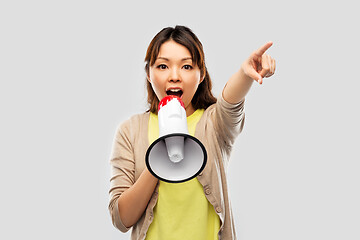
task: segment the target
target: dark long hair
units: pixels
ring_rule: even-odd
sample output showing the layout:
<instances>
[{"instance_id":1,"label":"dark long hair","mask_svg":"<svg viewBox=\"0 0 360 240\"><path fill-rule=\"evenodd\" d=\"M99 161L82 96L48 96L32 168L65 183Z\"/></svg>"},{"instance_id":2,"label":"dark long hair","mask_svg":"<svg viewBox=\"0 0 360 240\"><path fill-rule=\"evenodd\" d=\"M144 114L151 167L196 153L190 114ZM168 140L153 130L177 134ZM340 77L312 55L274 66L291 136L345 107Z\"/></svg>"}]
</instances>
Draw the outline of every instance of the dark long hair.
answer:
<instances>
[{"instance_id":1,"label":"dark long hair","mask_svg":"<svg viewBox=\"0 0 360 240\"><path fill-rule=\"evenodd\" d=\"M216 102L217 100L213 95L211 91L212 89L212 84L211 79L207 70L205 63L205 58L203 48L201 43L195 34L188 27L176 25L175 28L169 27L163 29L153 38L148 47L147 52L145 58L145 70L148 77L149 75L149 69L155 62L158 56L161 45L167 41L172 40L179 44L183 45L188 49L191 54L193 62L199 67L201 74L201 78L205 79L199 84L198 88L193 97L191 102L195 110L201 108L205 109ZM147 84L148 100L149 107L148 111L155 113L157 113L159 101L149 81L146 80Z\"/></svg>"}]
</instances>

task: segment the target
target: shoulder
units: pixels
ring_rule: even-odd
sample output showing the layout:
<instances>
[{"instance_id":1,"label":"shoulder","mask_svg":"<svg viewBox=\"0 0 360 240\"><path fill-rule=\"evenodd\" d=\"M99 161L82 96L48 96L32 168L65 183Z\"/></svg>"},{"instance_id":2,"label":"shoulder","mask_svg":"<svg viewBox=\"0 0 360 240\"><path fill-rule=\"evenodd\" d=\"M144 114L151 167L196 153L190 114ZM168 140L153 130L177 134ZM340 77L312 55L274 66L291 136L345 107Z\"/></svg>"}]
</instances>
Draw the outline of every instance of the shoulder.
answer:
<instances>
[{"instance_id":1,"label":"shoulder","mask_svg":"<svg viewBox=\"0 0 360 240\"><path fill-rule=\"evenodd\" d=\"M125 126L133 124L135 124L139 123L143 121L147 118L148 120L150 113L148 112L143 112L145 113L141 113L133 115L127 119L123 121L118 124L119 128L121 126Z\"/></svg>"},{"instance_id":2,"label":"shoulder","mask_svg":"<svg viewBox=\"0 0 360 240\"><path fill-rule=\"evenodd\" d=\"M122 133L128 135L133 134L142 130L144 126L147 126L146 122L147 123L148 122L150 113L149 112L146 112L142 113L136 114L125 120L121 122L117 125L117 133Z\"/></svg>"}]
</instances>

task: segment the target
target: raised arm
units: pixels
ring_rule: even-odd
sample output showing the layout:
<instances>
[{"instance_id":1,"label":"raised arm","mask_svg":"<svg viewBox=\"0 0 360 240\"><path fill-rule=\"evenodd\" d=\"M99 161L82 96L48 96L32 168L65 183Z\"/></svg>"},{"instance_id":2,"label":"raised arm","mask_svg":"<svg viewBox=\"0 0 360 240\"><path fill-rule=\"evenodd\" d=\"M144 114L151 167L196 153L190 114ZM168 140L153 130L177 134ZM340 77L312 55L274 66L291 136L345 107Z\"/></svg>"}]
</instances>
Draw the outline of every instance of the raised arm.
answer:
<instances>
[{"instance_id":1,"label":"raised arm","mask_svg":"<svg viewBox=\"0 0 360 240\"><path fill-rule=\"evenodd\" d=\"M223 90L223 98L228 102L233 104L238 103L243 100L251 87L254 80L261 84L262 84L264 77L269 77L274 74L276 65L275 60L265 53L272 45L272 42L268 42L261 47L250 55L248 59L243 62L239 70L234 74L230 78L225 86Z\"/></svg>"}]
</instances>

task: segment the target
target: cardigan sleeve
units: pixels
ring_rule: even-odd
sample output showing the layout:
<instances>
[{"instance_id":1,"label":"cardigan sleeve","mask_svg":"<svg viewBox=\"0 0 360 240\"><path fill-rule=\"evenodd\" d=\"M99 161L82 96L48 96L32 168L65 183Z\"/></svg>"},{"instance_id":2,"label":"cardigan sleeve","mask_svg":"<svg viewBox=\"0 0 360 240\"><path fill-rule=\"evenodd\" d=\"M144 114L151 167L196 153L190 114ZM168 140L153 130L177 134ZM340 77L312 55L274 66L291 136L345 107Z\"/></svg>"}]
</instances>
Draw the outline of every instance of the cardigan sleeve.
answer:
<instances>
[{"instance_id":1,"label":"cardigan sleeve","mask_svg":"<svg viewBox=\"0 0 360 240\"><path fill-rule=\"evenodd\" d=\"M232 104L227 102L226 101L221 94L216 104L215 113L213 117L215 122L214 126L216 131L219 144L221 149L225 150L225 154L230 154L231 149L236 138L241 132L243 128L244 124L245 117L244 106L244 100L236 104Z\"/></svg>"},{"instance_id":2,"label":"cardigan sleeve","mask_svg":"<svg viewBox=\"0 0 360 240\"><path fill-rule=\"evenodd\" d=\"M113 225L121 231L126 233L130 228L125 227L120 217L118 206L118 200L122 193L133 185L135 181L135 163L133 150L131 138L131 125L130 127L131 122L129 120L118 126L113 142L112 150L110 159L111 171L110 188L109 193L110 195L109 210L112 220Z\"/></svg>"}]
</instances>

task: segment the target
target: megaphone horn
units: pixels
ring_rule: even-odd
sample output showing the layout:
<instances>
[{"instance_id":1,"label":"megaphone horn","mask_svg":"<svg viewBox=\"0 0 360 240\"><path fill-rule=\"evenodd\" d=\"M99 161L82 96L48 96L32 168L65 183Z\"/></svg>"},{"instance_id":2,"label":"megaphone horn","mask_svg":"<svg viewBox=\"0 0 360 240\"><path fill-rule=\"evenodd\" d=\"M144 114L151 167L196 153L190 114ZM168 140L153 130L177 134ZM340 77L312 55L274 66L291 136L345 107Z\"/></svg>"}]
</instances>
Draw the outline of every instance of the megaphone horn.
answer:
<instances>
[{"instance_id":1,"label":"megaphone horn","mask_svg":"<svg viewBox=\"0 0 360 240\"><path fill-rule=\"evenodd\" d=\"M173 183L178 183L187 181L197 176L205 167L207 160L207 154L204 145L196 138L190 135L189 136L184 104L180 98L176 96L170 95L165 97L160 101L158 109L159 133L159 138L153 142L147 150L145 159L147 168L154 176L163 181Z\"/></svg>"}]
</instances>

